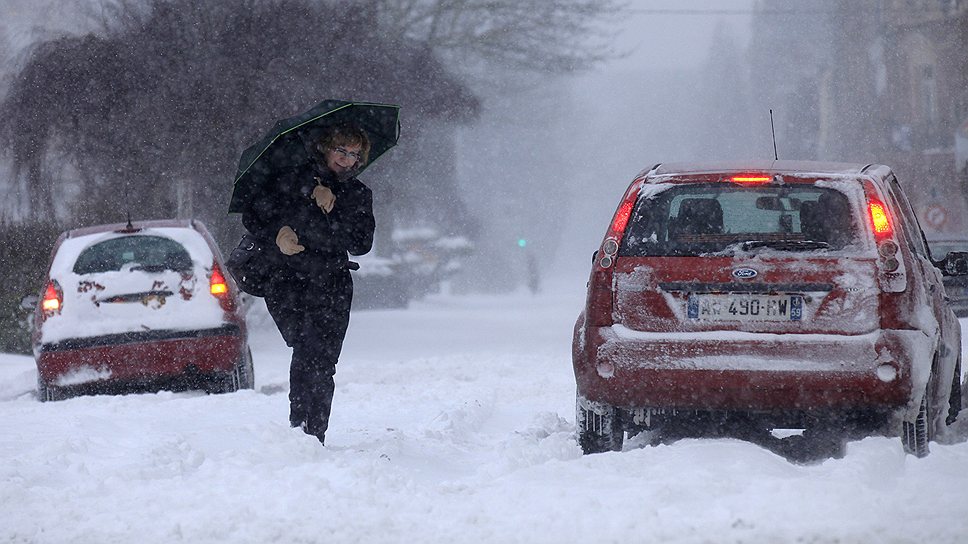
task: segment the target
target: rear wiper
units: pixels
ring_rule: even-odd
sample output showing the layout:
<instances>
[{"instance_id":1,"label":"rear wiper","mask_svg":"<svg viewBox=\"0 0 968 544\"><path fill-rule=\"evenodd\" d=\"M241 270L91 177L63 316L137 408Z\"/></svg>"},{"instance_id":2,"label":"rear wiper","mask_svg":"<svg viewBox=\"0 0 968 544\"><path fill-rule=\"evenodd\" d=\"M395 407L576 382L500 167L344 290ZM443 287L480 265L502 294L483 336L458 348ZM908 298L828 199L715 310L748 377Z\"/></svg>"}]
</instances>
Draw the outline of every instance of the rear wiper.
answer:
<instances>
[{"instance_id":1,"label":"rear wiper","mask_svg":"<svg viewBox=\"0 0 968 544\"><path fill-rule=\"evenodd\" d=\"M96 303L112 303L135 302L141 302L150 297L162 298L163 299L175 295L171 290L152 290L147 292L135 293L121 294L108 297L97 300Z\"/></svg>"},{"instance_id":2,"label":"rear wiper","mask_svg":"<svg viewBox=\"0 0 968 544\"><path fill-rule=\"evenodd\" d=\"M143 264L141 265L137 265L130 268L130 271L142 271L150 273L156 273L165 271L168 267L164 265L153 265Z\"/></svg>"},{"instance_id":3,"label":"rear wiper","mask_svg":"<svg viewBox=\"0 0 968 544\"><path fill-rule=\"evenodd\" d=\"M741 249L745 251L756 248L767 247L774 249L792 251L801 251L819 249L826 249L830 248L830 244L822 241L804 240L752 240L741 243Z\"/></svg>"}]
</instances>

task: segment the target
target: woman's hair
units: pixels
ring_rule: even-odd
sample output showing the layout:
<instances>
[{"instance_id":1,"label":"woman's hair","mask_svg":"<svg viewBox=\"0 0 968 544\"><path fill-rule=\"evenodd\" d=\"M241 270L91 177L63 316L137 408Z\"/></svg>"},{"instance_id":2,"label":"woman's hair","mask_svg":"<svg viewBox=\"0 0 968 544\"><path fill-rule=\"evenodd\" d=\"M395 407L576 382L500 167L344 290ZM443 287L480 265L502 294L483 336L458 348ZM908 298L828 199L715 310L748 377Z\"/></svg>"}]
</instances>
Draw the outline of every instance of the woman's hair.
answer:
<instances>
[{"instance_id":1,"label":"woman's hair","mask_svg":"<svg viewBox=\"0 0 968 544\"><path fill-rule=\"evenodd\" d=\"M325 131L320 137L317 143L317 147L320 152L324 153L328 150L334 149L338 147L350 145L360 145L360 159L355 167L358 169L366 165L368 162L371 145L370 141L365 131L355 124L340 124L332 127Z\"/></svg>"}]
</instances>

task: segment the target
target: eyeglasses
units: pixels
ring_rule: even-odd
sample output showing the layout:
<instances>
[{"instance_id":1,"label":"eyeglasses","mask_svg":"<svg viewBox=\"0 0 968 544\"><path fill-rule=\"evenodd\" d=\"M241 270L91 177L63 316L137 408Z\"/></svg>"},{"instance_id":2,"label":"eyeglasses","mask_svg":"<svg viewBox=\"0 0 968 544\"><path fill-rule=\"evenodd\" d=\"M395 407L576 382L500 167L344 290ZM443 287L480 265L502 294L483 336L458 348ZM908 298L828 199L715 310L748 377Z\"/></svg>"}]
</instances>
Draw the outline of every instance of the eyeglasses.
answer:
<instances>
[{"instance_id":1,"label":"eyeglasses","mask_svg":"<svg viewBox=\"0 0 968 544\"><path fill-rule=\"evenodd\" d=\"M358 152L352 152L342 147L334 147L333 151L341 155L345 158L349 158L353 159L358 162L362 160L362 155Z\"/></svg>"}]
</instances>

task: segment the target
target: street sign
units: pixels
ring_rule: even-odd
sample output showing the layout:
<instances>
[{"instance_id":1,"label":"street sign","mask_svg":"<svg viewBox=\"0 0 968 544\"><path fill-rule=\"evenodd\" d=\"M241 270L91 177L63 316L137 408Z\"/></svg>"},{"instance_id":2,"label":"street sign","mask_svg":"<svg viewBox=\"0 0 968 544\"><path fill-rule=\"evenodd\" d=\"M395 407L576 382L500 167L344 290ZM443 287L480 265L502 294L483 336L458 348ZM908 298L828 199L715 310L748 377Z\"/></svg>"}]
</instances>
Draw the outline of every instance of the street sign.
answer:
<instances>
[{"instance_id":1,"label":"street sign","mask_svg":"<svg viewBox=\"0 0 968 544\"><path fill-rule=\"evenodd\" d=\"M941 230L947 222L948 218L948 212L944 207L934 203L926 208L924 214L924 220L927 225L936 230Z\"/></svg>"}]
</instances>

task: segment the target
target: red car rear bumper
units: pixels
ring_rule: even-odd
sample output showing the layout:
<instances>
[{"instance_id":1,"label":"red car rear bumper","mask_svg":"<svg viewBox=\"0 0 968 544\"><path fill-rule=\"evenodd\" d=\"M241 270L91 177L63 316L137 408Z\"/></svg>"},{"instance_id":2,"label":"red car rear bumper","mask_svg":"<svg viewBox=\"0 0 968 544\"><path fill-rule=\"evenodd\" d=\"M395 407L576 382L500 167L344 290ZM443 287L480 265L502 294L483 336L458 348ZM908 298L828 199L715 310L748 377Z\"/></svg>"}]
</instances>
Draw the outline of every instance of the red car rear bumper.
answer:
<instances>
[{"instance_id":1,"label":"red car rear bumper","mask_svg":"<svg viewBox=\"0 0 968 544\"><path fill-rule=\"evenodd\" d=\"M827 412L841 410L890 410L909 407L913 384L924 384L932 359L928 339L918 331L885 331L863 335L792 335L725 333L641 333L620 326L593 328L583 331L580 326L575 329L574 366L579 394L590 400L626 408L669 408L693 410Z\"/></svg>"},{"instance_id":2,"label":"red car rear bumper","mask_svg":"<svg viewBox=\"0 0 968 544\"><path fill-rule=\"evenodd\" d=\"M152 331L148 333L103 336L94 338L72 339L54 344L40 345L35 357L40 377L45 383L53 386L82 385L91 381L146 381L168 378L190 373L207 374L230 371L240 359L245 348L245 340L240 327L230 325L219 328L200 331Z\"/></svg>"}]
</instances>

